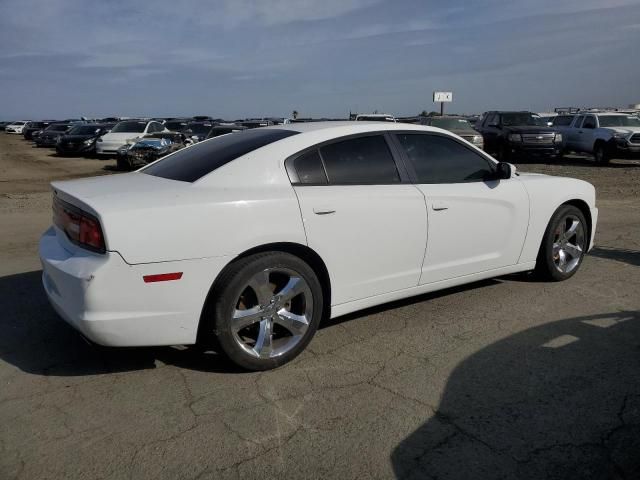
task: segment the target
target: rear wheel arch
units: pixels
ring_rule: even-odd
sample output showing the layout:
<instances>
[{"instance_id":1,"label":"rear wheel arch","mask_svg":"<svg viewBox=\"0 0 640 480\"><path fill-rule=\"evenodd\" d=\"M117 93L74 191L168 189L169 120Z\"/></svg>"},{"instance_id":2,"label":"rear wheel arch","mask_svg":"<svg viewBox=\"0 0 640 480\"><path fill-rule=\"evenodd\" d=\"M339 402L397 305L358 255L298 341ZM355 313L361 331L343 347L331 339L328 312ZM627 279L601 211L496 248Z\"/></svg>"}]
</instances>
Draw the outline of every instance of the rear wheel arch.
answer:
<instances>
[{"instance_id":1,"label":"rear wheel arch","mask_svg":"<svg viewBox=\"0 0 640 480\"><path fill-rule=\"evenodd\" d=\"M217 275L210 288L204 303L198 327L197 343L210 343L212 339L210 334L205 327L211 312L210 309L214 293L219 286L219 281L227 270L238 261L252 255L261 253L272 252L279 252L288 253L299 258L309 265L318 277L322 288L323 298L323 320L330 317L331 293L331 285L329 273L325 263L321 257L315 251L309 247L298 243L288 242L281 242L277 243L271 243L257 246L243 252L232 259Z\"/></svg>"}]
</instances>

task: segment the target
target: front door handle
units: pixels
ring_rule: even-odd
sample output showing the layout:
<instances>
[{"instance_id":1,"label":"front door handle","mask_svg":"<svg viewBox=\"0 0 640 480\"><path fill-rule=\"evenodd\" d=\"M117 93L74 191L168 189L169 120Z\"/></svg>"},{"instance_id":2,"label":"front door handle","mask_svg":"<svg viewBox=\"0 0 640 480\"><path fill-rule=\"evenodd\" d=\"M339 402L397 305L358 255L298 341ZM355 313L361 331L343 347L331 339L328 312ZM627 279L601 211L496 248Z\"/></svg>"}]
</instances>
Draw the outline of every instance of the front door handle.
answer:
<instances>
[{"instance_id":1,"label":"front door handle","mask_svg":"<svg viewBox=\"0 0 640 480\"><path fill-rule=\"evenodd\" d=\"M325 215L334 214L336 211L333 209L325 207L319 208L314 207L313 210L314 213L318 215Z\"/></svg>"},{"instance_id":2,"label":"front door handle","mask_svg":"<svg viewBox=\"0 0 640 480\"><path fill-rule=\"evenodd\" d=\"M439 201L435 201L437 202L433 202L432 207L433 210L436 211L441 211L446 210L449 208L447 204L443 202Z\"/></svg>"}]
</instances>

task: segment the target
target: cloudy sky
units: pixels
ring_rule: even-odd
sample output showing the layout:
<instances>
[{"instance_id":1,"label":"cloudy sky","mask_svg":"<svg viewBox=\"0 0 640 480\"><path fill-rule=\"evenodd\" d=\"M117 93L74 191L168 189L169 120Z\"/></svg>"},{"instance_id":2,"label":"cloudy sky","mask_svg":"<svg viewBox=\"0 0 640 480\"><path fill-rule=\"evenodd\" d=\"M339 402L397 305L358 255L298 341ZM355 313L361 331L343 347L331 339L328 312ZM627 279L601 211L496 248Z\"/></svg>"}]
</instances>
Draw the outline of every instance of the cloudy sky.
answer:
<instances>
[{"instance_id":1,"label":"cloudy sky","mask_svg":"<svg viewBox=\"0 0 640 480\"><path fill-rule=\"evenodd\" d=\"M295 108L303 116L344 116L350 111L377 111L406 115L436 108L431 101L432 90L453 90L453 111L471 113L493 108L545 111L557 106L623 106L640 102L640 0L289 0L198 0L179 2L172 0L137 1L129 0L0 0L0 118L129 115L170 116L190 114L207 114L228 118L269 115L286 116Z\"/></svg>"}]
</instances>

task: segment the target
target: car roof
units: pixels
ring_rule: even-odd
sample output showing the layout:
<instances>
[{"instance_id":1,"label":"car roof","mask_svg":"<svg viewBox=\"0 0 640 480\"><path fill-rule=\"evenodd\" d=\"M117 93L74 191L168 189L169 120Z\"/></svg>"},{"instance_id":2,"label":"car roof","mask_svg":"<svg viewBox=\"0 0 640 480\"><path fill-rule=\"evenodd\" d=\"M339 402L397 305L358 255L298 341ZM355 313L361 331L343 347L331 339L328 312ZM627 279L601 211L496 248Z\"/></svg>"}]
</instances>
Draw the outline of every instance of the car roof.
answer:
<instances>
[{"instance_id":1,"label":"car roof","mask_svg":"<svg viewBox=\"0 0 640 480\"><path fill-rule=\"evenodd\" d=\"M403 130L416 130L428 132L442 132L450 134L448 131L435 127L407 123L391 122L385 123L374 121L327 121L325 122L315 122L288 124L269 126L260 128L265 129L286 130L293 131L304 134L305 133L322 132L328 136L337 137L353 134L372 132L382 132L392 130L402 131Z\"/></svg>"}]
</instances>

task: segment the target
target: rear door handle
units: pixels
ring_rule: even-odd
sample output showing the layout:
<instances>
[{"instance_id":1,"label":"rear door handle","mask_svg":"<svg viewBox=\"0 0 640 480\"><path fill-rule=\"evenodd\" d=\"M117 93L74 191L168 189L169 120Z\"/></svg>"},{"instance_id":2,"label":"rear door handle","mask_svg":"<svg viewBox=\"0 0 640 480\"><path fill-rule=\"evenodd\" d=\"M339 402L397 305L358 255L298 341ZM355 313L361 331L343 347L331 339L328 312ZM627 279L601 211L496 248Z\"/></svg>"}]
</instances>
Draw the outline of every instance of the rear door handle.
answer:
<instances>
[{"instance_id":1,"label":"rear door handle","mask_svg":"<svg viewBox=\"0 0 640 480\"><path fill-rule=\"evenodd\" d=\"M326 207L313 207L313 212L318 215L325 215L334 214L336 211L333 209Z\"/></svg>"},{"instance_id":2,"label":"rear door handle","mask_svg":"<svg viewBox=\"0 0 640 480\"><path fill-rule=\"evenodd\" d=\"M446 210L449 208L447 204L441 201L437 201L432 203L432 208L435 211L441 211Z\"/></svg>"}]
</instances>

